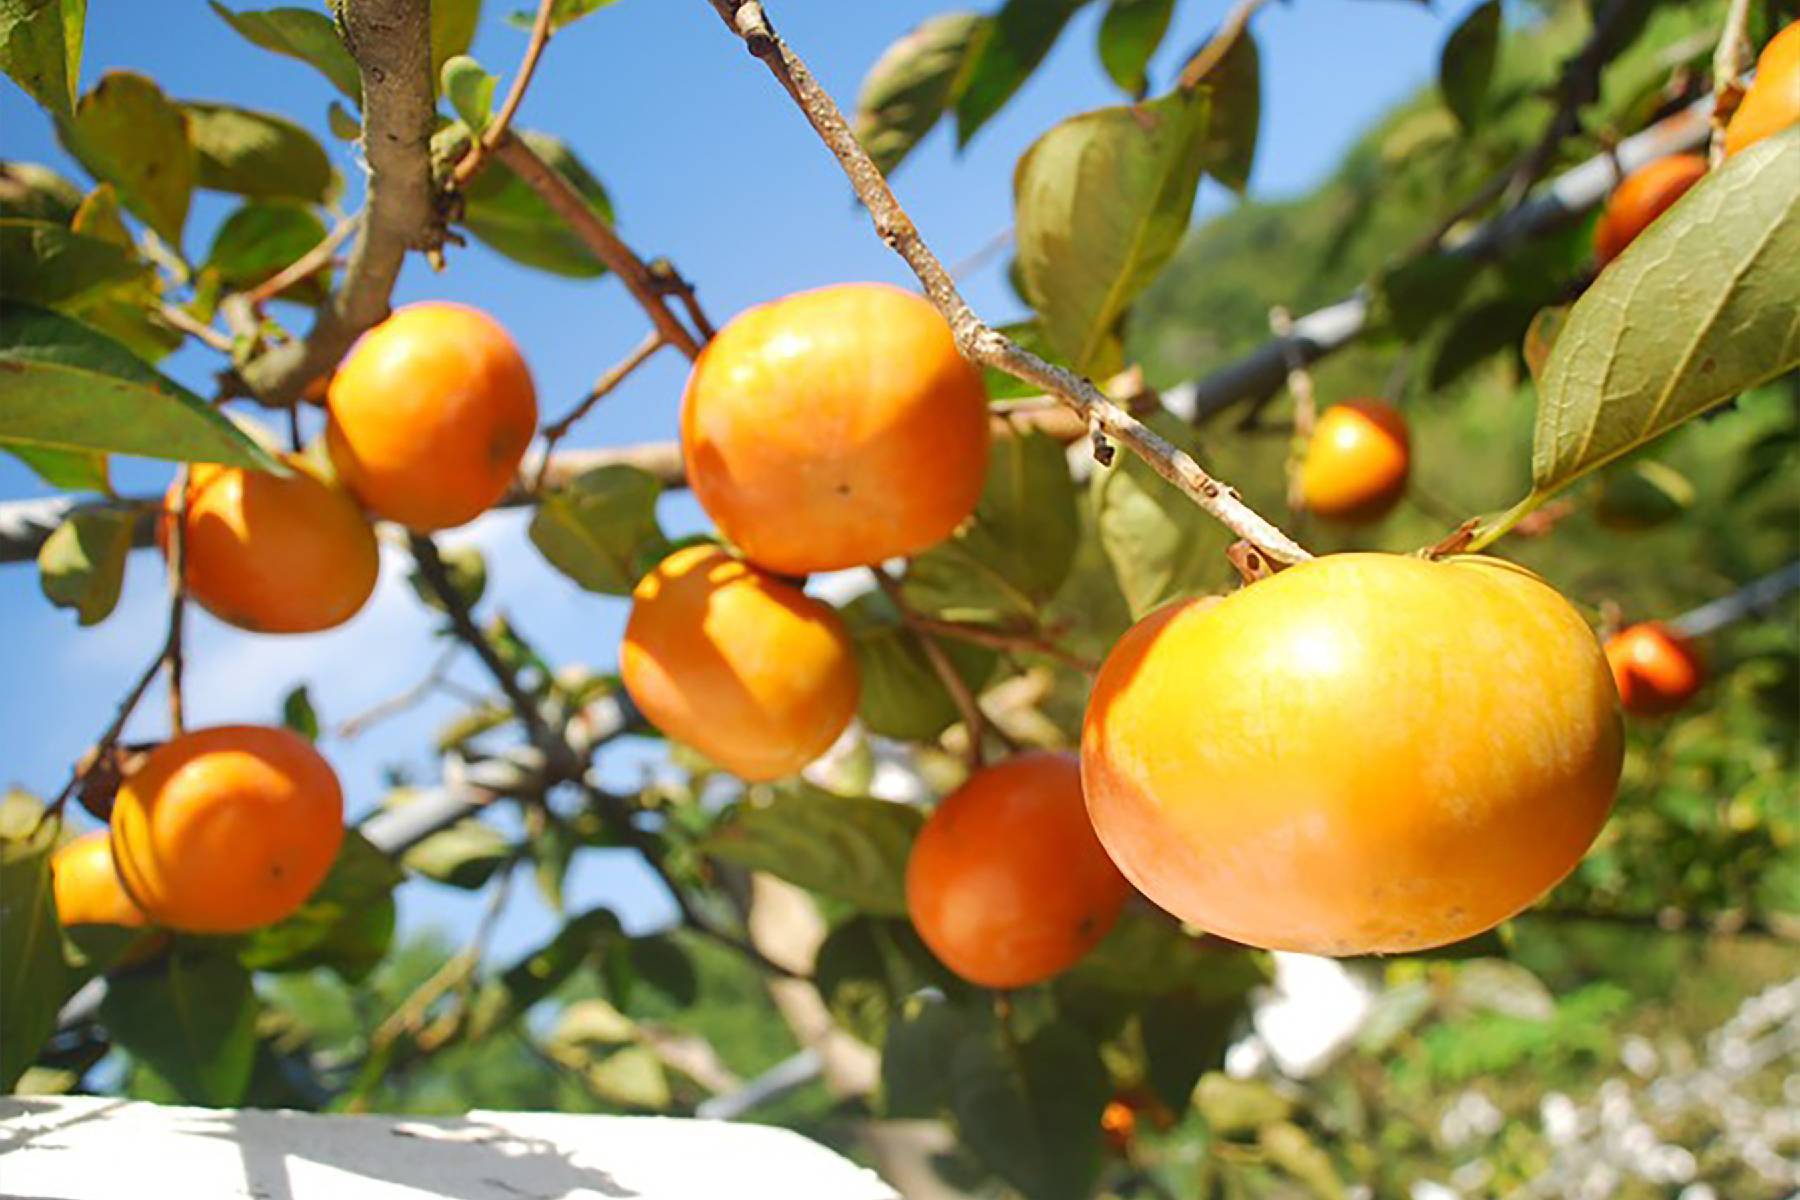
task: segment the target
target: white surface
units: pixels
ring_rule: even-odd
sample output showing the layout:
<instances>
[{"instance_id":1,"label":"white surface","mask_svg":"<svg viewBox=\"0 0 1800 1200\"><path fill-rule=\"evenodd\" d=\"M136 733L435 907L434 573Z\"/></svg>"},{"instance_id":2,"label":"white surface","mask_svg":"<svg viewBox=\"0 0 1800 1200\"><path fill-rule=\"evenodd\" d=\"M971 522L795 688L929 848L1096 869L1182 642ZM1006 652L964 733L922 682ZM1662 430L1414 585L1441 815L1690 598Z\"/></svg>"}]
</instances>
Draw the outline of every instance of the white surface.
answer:
<instances>
[{"instance_id":1,"label":"white surface","mask_svg":"<svg viewBox=\"0 0 1800 1200\"><path fill-rule=\"evenodd\" d=\"M793 1132L765 1126L657 1118L474 1112L462 1120L181 1108L99 1098L8 1098L0 1099L0 1195L38 1200L191 1200L723 1200L899 1200L897 1193L873 1174Z\"/></svg>"}]
</instances>

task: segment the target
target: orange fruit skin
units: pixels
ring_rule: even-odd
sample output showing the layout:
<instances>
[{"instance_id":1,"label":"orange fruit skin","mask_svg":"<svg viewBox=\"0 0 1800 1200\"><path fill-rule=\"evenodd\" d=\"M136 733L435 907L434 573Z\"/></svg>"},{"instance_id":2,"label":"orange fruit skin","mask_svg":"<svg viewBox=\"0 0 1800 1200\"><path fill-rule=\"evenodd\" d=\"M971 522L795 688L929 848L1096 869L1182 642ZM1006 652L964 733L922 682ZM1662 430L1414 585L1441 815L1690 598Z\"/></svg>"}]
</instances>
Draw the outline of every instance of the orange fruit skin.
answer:
<instances>
[{"instance_id":1,"label":"orange fruit skin","mask_svg":"<svg viewBox=\"0 0 1800 1200\"><path fill-rule=\"evenodd\" d=\"M329 872L343 838L343 799L337 776L323 757L304 739L285 729L250 726L221 726L187 733L155 749L118 790L111 823L112 854L128 893L156 924L196 933L235 933L269 925L293 913L307 900Z\"/></svg>"},{"instance_id":2,"label":"orange fruit skin","mask_svg":"<svg viewBox=\"0 0 1800 1200\"><path fill-rule=\"evenodd\" d=\"M328 383L327 447L340 479L375 514L421 532L450 528L474 519L503 497L535 432L538 409L531 375L513 340L497 322L479 311L456 304L433 302L404 306L360 340Z\"/></svg>"},{"instance_id":3,"label":"orange fruit skin","mask_svg":"<svg viewBox=\"0 0 1800 1200\"><path fill-rule=\"evenodd\" d=\"M315 476L301 456L289 455L285 460L295 473L289 478L211 464L196 464L190 469L183 549L187 593L219 619L238 627L261 633L301 633L321 631L342 624L358 612L374 591L380 559L375 534L351 495ZM167 555L177 499L172 485L159 528L159 542Z\"/></svg>"},{"instance_id":4,"label":"orange fruit skin","mask_svg":"<svg viewBox=\"0 0 1800 1200\"><path fill-rule=\"evenodd\" d=\"M861 685L847 630L834 608L714 546L697 544L675 551L637 585L620 655L620 673L631 698L654 725L745 780L764 781L791 775L829 748L856 714Z\"/></svg>"},{"instance_id":5,"label":"orange fruit skin","mask_svg":"<svg viewBox=\"0 0 1800 1200\"><path fill-rule=\"evenodd\" d=\"M792 575L864 565L923 550L946 537L975 509L988 468L989 434L986 393L979 372L959 355L948 324L925 299L885 284L851 284L804 292L743 312L718 333L696 362L684 395L680 433L690 482L697 499L724 535L752 561L776 573Z\"/></svg>"},{"instance_id":6,"label":"orange fruit skin","mask_svg":"<svg viewBox=\"0 0 1800 1200\"><path fill-rule=\"evenodd\" d=\"M108 832L103 830L87 834L68 842L55 852L51 864L53 887L59 921L64 926L99 924L137 928L147 925L146 917L126 892L116 872Z\"/></svg>"},{"instance_id":7,"label":"orange fruit skin","mask_svg":"<svg viewBox=\"0 0 1800 1200\"><path fill-rule=\"evenodd\" d=\"M948 968L971 982L991 988L1019 988L1051 978L1073 965L1110 931L1131 889L1098 842L1083 805L1080 766L1074 754L1029 751L977 772L939 804L919 834L907 863L906 890L910 916L923 941Z\"/></svg>"},{"instance_id":8,"label":"orange fruit skin","mask_svg":"<svg viewBox=\"0 0 1800 1200\"><path fill-rule=\"evenodd\" d=\"M1573 607L1529 571L1479 556L1438 562L1394 555L1342 553L1286 569L1213 604L1177 602L1146 616L1114 647L1097 679L1084 720L1082 762L1086 799L1097 833L1128 879L1153 902L1201 928L1252 946L1329 955L1409 952L1471 938L1524 909L1572 870L1607 820L1622 762L1622 733L1613 684L1597 639Z\"/></svg>"},{"instance_id":9,"label":"orange fruit skin","mask_svg":"<svg viewBox=\"0 0 1800 1200\"><path fill-rule=\"evenodd\" d=\"M1605 651L1624 710L1638 716L1661 716L1685 707L1705 682L1704 661L1693 643L1660 623L1648 622L1630 626L1606 641Z\"/></svg>"},{"instance_id":10,"label":"orange fruit skin","mask_svg":"<svg viewBox=\"0 0 1800 1200\"><path fill-rule=\"evenodd\" d=\"M1645 229L1707 173L1707 160L1699 154L1679 154L1652 160L1623 179L1612 192L1594 229L1594 251L1597 262L1604 265L1621 253Z\"/></svg>"},{"instance_id":11,"label":"orange fruit skin","mask_svg":"<svg viewBox=\"0 0 1800 1200\"><path fill-rule=\"evenodd\" d=\"M1395 407L1379 400L1353 400L1328 407L1319 417L1302 461L1300 476L1301 495L1304 508L1324 518L1351 523L1375 520L1390 510L1403 494L1410 469L1410 440L1405 419Z\"/></svg>"},{"instance_id":12,"label":"orange fruit skin","mask_svg":"<svg viewBox=\"0 0 1800 1200\"><path fill-rule=\"evenodd\" d=\"M1758 58L1756 76L1727 125L1724 143L1727 158L1766 138L1800 122L1800 21L1786 26L1766 44Z\"/></svg>"}]
</instances>

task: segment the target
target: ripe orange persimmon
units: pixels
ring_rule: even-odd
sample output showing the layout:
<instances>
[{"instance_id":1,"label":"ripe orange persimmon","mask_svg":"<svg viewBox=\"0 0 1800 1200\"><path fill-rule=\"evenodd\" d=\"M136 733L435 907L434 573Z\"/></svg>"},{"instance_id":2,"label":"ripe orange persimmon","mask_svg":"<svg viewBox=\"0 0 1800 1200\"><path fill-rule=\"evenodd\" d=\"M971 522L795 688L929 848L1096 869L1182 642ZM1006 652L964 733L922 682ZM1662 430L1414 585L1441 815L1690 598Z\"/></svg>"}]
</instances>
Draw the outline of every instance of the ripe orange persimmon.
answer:
<instances>
[{"instance_id":1,"label":"ripe orange persimmon","mask_svg":"<svg viewBox=\"0 0 1800 1200\"><path fill-rule=\"evenodd\" d=\"M1021 987L1045 980L1071 967L1109 932L1131 890L1098 841L1083 806L1080 765L1073 754L1030 751L978 771L940 803L919 834L908 861L906 887L909 914L923 941L946 966L972 983L995 988Z\"/></svg>"},{"instance_id":2,"label":"ripe orange persimmon","mask_svg":"<svg viewBox=\"0 0 1800 1200\"><path fill-rule=\"evenodd\" d=\"M1622 733L1613 684L1597 639L1573 607L1531 572L1498 560L1473 556L1440 562L1384 554L1341 554L1289 568L1218 601L1169 604L1141 621L1113 648L1096 682L1082 731L1083 785L1097 834L1128 879L1155 903L1210 932L1259 947L1335 955L1411 952L1472 937L1524 909L1572 870L1607 819L1622 762Z\"/></svg>"},{"instance_id":3,"label":"ripe orange persimmon","mask_svg":"<svg viewBox=\"0 0 1800 1200\"><path fill-rule=\"evenodd\" d=\"M155 923L200 934L239 932L271 924L291 914L310 897L331 868L343 836L343 801L338 779L329 764L307 741L286 729L250 726L222 726L187 733L159 747L121 784L110 823L113 856L128 892Z\"/></svg>"},{"instance_id":4,"label":"ripe orange persimmon","mask_svg":"<svg viewBox=\"0 0 1800 1200\"><path fill-rule=\"evenodd\" d=\"M1667 715L1684 707L1705 683L1704 661L1691 641L1660 623L1649 622L1632 625L1613 636L1605 643L1605 651L1624 710L1637 716Z\"/></svg>"},{"instance_id":5,"label":"ripe orange persimmon","mask_svg":"<svg viewBox=\"0 0 1800 1200\"><path fill-rule=\"evenodd\" d=\"M1613 190L1594 229L1594 251L1597 262L1604 265L1620 254L1645 229L1707 173L1707 160L1699 154L1679 154L1652 160L1625 177Z\"/></svg>"},{"instance_id":6,"label":"ripe orange persimmon","mask_svg":"<svg viewBox=\"0 0 1800 1200\"><path fill-rule=\"evenodd\" d=\"M1330 406L1320 415L1306 448L1299 475L1303 507L1321 517L1348 522L1369 521L1384 515L1403 495L1410 467L1409 435L1405 419L1397 409L1381 400L1353 400Z\"/></svg>"},{"instance_id":7,"label":"ripe orange persimmon","mask_svg":"<svg viewBox=\"0 0 1800 1200\"><path fill-rule=\"evenodd\" d=\"M752 561L774 572L792 575L871 564L922 550L946 537L973 511L983 489L989 448L987 401L980 375L958 352L948 324L924 298L886 285L852 284L801 293L739 314L711 341L695 365L682 402L681 437L690 482L700 503L725 535Z\"/></svg>"},{"instance_id":8,"label":"ripe orange persimmon","mask_svg":"<svg viewBox=\"0 0 1800 1200\"><path fill-rule=\"evenodd\" d=\"M827 750L855 715L861 687L848 633L834 608L712 545L694 545L675 551L637 585L619 659L622 682L643 714L668 736L689 745L742 779L769 780L792 774Z\"/></svg>"},{"instance_id":9,"label":"ripe orange persimmon","mask_svg":"<svg viewBox=\"0 0 1800 1200\"><path fill-rule=\"evenodd\" d=\"M1728 123L1725 136L1725 152L1729 157L1768 137L1800 122L1800 22L1792 22L1766 43L1758 59L1755 78Z\"/></svg>"},{"instance_id":10,"label":"ripe orange persimmon","mask_svg":"<svg viewBox=\"0 0 1800 1200\"><path fill-rule=\"evenodd\" d=\"M77 838L58 848L51 861L54 894L60 923L65 926L92 924L140 927L147 923L145 916L126 892L115 869L108 831L100 830Z\"/></svg>"},{"instance_id":11,"label":"ripe orange persimmon","mask_svg":"<svg viewBox=\"0 0 1800 1200\"><path fill-rule=\"evenodd\" d=\"M462 525L488 509L505 493L536 429L537 408L532 377L514 342L500 325L482 312L456 304L433 302L405 306L363 337L347 356L329 382L327 445L340 479L375 514L422 532Z\"/></svg>"},{"instance_id":12,"label":"ripe orange persimmon","mask_svg":"<svg viewBox=\"0 0 1800 1200\"><path fill-rule=\"evenodd\" d=\"M312 633L341 624L357 613L375 589L379 560L377 542L369 523L349 493L318 478L304 458L294 454L285 460L295 473L290 477L200 463L190 468L183 541L185 585L190 596L223 621L258 633ZM177 494L172 485L158 533L166 554Z\"/></svg>"}]
</instances>

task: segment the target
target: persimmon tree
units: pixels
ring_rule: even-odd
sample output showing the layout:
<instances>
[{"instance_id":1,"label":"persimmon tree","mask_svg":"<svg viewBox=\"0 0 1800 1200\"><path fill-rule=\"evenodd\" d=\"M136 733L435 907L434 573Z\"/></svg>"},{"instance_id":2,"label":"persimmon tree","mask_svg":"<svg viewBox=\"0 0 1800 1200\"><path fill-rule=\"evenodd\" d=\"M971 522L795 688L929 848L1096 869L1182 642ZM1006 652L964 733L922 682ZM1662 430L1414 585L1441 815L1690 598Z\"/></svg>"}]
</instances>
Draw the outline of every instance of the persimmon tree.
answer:
<instances>
[{"instance_id":1,"label":"persimmon tree","mask_svg":"<svg viewBox=\"0 0 1800 1200\"><path fill-rule=\"evenodd\" d=\"M1365 212L1426 179L1426 227L1402 231L1348 301L1294 320L1299 293L1263 305L1272 340L1189 385L1136 351L1205 179L1242 194L1258 148L1258 0L1242 0L1167 80L1151 76L1176 0L1110 0L1096 50L1121 102L1059 121L1017 163L1011 271L1024 319L978 315L887 181L935 126L974 139L1055 46L1082 3L1024 0L929 18L874 61L848 113L779 33L780 4L710 0L721 27L832 157L918 291L846 282L714 322L700 281L626 243L599 177L553 134L525 129L530 85L571 21L605 21L605 1L541 0L505 81L468 55L480 0L342 0L332 8L212 9L251 46L306 62L331 89L332 150L289 117L169 95L149 76L116 70L81 88L82 0L0 12L0 67L42 107L87 185L29 163L0 167L0 444L71 500L0 519L7 558L36 556L46 597L87 627L107 619L133 550L158 546L170 580L167 630L56 795L6 799L0 903L0 1082L85 1071L119 1050L135 1094L194 1103L366 1108L386 1084L461 1049L515 1037L605 1108L684 1112L730 1086L703 1044L669 1035L696 994L696 945L749 965L854 1121L854 1144L901 1183L927 1168L890 1121L942 1117L959 1139L950 1172L1033 1196L1290 1181L1324 1197L1379 1172L1288 1095L1216 1072L1278 950L1403 955L1438 982L1400 1028L1495 978L1543 990L1508 954L1532 921L1593 920L1794 932L1794 815L1719 764L1742 805L1702 888L1657 860L1654 807L1608 815L1624 764L1628 795L1675 787L1634 721L1709 700L1690 642L1751 608L1738 600L1677 630L1593 636L1591 579L1458 555L1568 537L1565 521L1679 521L1693 487L1640 449L1800 366L1800 129L1794 128L1796 31L1780 3L1551 5L1549 69L1510 56L1497 0L1446 28L1439 91L1389 136L1406 171L1370 181ZM341 624L374 587L377 533L406 548L421 612L486 679L439 741L445 776L345 829L328 739L304 689L290 694L282 728L185 729L181 692L188 602L267 637ZM605 908L571 914L537 951L496 967L471 945L386 1006L351 1051L324 1052L270 982L324 969L354 986L393 965L394 889L410 878L501 896L526 865L554 897L581 847L630 850L668 887L679 928L630 936ZM648 324L574 405L552 409L532 388L529 338L457 305L389 306L403 264L493 251L533 270L627 288ZM585 666L488 609L485 564L436 538L497 505L530 508L529 540L580 589L633 606L618 658ZM1421 488L1439 396L1486 370L1535 398L1528 488L1447 511ZM649 359L671 353L692 361L679 444L566 450L572 429L605 427L602 398ZM665 736L680 779L622 793L596 767L622 736ZM1312 369L1356 342L1384 349L1388 395L1324 388ZM179 463L165 497L117 495L110 455ZM671 539L658 522L658 497L691 485L718 535ZM160 683L170 697L167 740L128 743L126 725ZM156 365L189 339L217 352L213 379L178 381ZM1199 1127L1194 1160L1140 1148L1134 1129ZM837 608L805 590L809 572L858 571L864 590ZM238 198L205 245L187 218L196 189ZM585 978L594 988L547 1034L523 1017ZM333 217L354 147L361 207ZM942 804L878 787L878 761ZM664 1025L631 1016L647 993L674 1012ZM498 805L517 812L522 838L482 818ZM82 838L78 805L111 828Z\"/></svg>"}]
</instances>

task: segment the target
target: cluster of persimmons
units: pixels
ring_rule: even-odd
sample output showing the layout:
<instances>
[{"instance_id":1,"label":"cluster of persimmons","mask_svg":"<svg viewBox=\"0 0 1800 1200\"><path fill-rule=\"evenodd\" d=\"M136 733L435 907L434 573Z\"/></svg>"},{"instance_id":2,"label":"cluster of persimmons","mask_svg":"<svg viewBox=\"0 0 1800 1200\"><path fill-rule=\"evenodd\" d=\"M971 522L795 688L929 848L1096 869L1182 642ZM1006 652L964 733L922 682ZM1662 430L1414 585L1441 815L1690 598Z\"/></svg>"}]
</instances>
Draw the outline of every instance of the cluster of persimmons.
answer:
<instances>
[{"instance_id":1,"label":"cluster of persimmons","mask_svg":"<svg viewBox=\"0 0 1800 1200\"><path fill-rule=\"evenodd\" d=\"M1607 819L1622 762L1619 698L1633 712L1670 712L1694 694L1704 674L1692 646L1660 625L1633 626L1603 649L1578 611L1533 573L1494 558L1339 553L1287 568L1229 594L1174 601L1143 618L1112 648L1092 687L1078 753L1025 752L980 769L936 807L912 849L905 890L920 937L954 971L983 986L1025 986L1067 969L1107 933L1134 890L1197 928L1260 947L1339 955L1418 950L1474 936L1524 909L1572 869ZM931 548L969 519L984 489L992 434L984 384L936 310L919 296L881 285L843 285L795 295L738 315L699 354L682 400L681 439L689 481L721 540L678 547L636 585L619 661L624 687L652 724L748 782L788 777L832 746L854 717L861 689L849 632L833 608L802 591L807 574L881 564ZM323 630L349 619L373 591L378 558L372 518L427 532L469 522L510 487L537 423L533 381L514 343L494 321L466 307L434 303L402 308L355 346L326 387L326 457L290 456L288 477L200 464L167 501L161 540L172 551L175 521L188 595L227 623L269 634ZM65 845L54 865L62 919L217 933L257 928L292 914L326 876L342 838L342 793L332 769L308 742L282 729L230 725L182 734L151 752L120 787L108 831ZM1405 492L1410 454L1406 422L1391 404L1354 400L1323 412L1299 463L1298 494L1309 512L1344 522L1381 516ZM1609 260L1699 176L1705 164L1676 157L1655 162L1622 183L1596 228L1596 257ZM1797 119L1800 28L1771 41L1726 137L1732 153Z\"/></svg>"}]
</instances>

